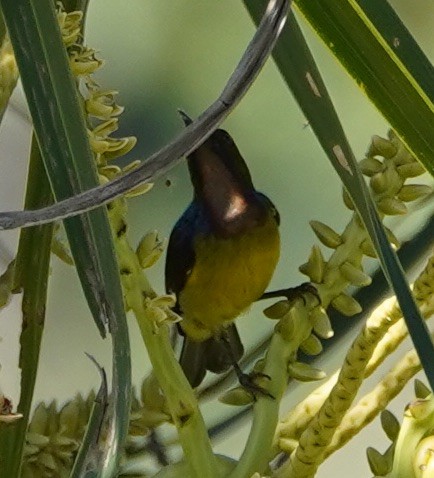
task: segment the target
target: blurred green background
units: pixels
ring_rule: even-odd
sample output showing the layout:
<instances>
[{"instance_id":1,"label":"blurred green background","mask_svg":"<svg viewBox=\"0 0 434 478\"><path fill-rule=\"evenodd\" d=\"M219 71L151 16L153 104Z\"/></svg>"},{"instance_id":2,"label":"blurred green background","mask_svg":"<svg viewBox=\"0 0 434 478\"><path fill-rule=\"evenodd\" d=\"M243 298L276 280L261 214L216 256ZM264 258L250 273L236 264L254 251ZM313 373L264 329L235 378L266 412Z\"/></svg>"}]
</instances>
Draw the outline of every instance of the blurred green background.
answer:
<instances>
[{"instance_id":1,"label":"blurred green background","mask_svg":"<svg viewBox=\"0 0 434 478\"><path fill-rule=\"evenodd\" d=\"M118 102L126 108L120 120L120 135L136 135L139 142L128 159L143 159L170 140L183 127L176 111L180 107L194 118L217 97L254 32L253 25L241 2L230 0L209 1L91 0L86 29L86 43L97 50L106 63L97 79L104 88L119 90ZM309 227L309 219L321 220L340 232L350 216L342 204L340 182L283 82L273 62L269 61L248 94L223 125L233 136L249 166L257 188L267 193L279 209L281 217L282 254L271 288L279 288L295 285L305 280L297 268L305 262L315 238ZM85 392L98 383L99 377L84 353L89 352L109 368L110 346L100 339L85 304L74 269L54 258L52 270L46 326L35 398L47 400L57 396L60 403L79 391ZM307 25L301 22L356 156L362 158L373 134L386 135L388 126ZM190 200L192 192L185 165L181 163L157 182L149 194L129 200L129 218L131 242L135 245L143 234L156 228L164 238L169 236L171 228ZM2 148L8 148L3 160L8 174L0 178L2 209L20 208L27 157L28 144L22 138L30 138L23 101L18 92L1 131ZM14 298L13 305L0 314L0 352L2 389L16 401L19 389L17 362L19 323L19 298ZM432 35L434 4L431 0L395 0L390 2L395 7L430 59L434 58ZM263 304L253 307L249 314L239 320L242 337L249 344L255 343L273 325L261 314ZM146 354L132 317L130 317L134 381L139 384L147 368ZM0 256L4 264L13 253L16 234L8 233L1 236ZM152 283L158 292L164 292L163 259L150 272ZM343 358L343 346L334 356L335 364L324 355L320 364L330 371ZM353 476L367 476L368 470L363 449L358 449L360 475L353 470ZM416 232L423 218L399 230L402 236ZM303 396L310 387L303 385L295 393ZM233 444L228 441L221 451L233 450ZM317 476L325 476L332 470L324 467ZM344 451L336 457L343 460Z\"/></svg>"}]
</instances>

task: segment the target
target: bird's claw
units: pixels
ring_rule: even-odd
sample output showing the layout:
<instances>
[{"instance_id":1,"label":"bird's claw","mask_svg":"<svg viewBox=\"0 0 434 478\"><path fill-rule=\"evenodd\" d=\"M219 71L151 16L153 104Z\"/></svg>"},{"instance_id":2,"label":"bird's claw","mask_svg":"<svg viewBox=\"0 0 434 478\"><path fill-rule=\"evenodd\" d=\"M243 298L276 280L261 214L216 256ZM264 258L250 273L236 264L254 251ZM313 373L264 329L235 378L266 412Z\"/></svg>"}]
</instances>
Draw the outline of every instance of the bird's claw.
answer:
<instances>
[{"instance_id":1,"label":"bird's claw","mask_svg":"<svg viewBox=\"0 0 434 478\"><path fill-rule=\"evenodd\" d=\"M321 299L318 292L317 288L310 282L305 282L295 287L286 289L285 293L285 297L286 297L288 301L293 302L298 299L303 300L303 304L306 305L306 294L313 295L318 301L318 305L322 304L321 303Z\"/></svg>"},{"instance_id":2,"label":"bird's claw","mask_svg":"<svg viewBox=\"0 0 434 478\"><path fill-rule=\"evenodd\" d=\"M276 398L264 388L257 384L256 381L257 378L264 378L271 381L271 377L269 375L259 372L252 372L249 374L244 373L240 371L237 371L238 380L241 386L252 395L254 401L256 402L257 399L257 395L274 399Z\"/></svg>"}]
</instances>

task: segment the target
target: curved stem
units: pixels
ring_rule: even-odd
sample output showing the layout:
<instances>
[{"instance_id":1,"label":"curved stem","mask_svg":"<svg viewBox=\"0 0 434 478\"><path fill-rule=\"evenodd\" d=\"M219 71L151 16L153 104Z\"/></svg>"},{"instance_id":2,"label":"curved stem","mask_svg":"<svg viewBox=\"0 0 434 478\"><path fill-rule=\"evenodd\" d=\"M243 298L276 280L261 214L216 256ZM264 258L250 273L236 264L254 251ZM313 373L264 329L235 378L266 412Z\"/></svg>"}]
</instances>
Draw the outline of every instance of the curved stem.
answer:
<instances>
[{"instance_id":1,"label":"curved stem","mask_svg":"<svg viewBox=\"0 0 434 478\"><path fill-rule=\"evenodd\" d=\"M254 407L253 424L245 448L235 469L228 478L242 478L253 475L256 471L260 472L264 470L271 458L269 454L278 421L278 416L280 401L286 388L288 379L287 366L291 357L298 349L303 341L310 335L312 328L309 318L310 310L306 307L297 305L290 312L290 317L282 319L290 324L291 330L290 338L285 334L284 327L277 326L272 338L266 357L263 372L271 377L270 393L276 398L259 397ZM258 450L268 450L264 453L258 452Z\"/></svg>"},{"instance_id":2,"label":"curved stem","mask_svg":"<svg viewBox=\"0 0 434 478\"><path fill-rule=\"evenodd\" d=\"M195 149L210 135L235 107L250 87L269 56L284 24L291 0L270 0L260 25L245 52L218 99L170 143L148 158L137 168L114 180L107 184L93 188L57 203L53 206L31 211L16 211L0 213L0 230L31 226L50 222L79 214L109 202L142 183L149 183L165 173L175 165L183 156L187 155Z\"/></svg>"}]
</instances>

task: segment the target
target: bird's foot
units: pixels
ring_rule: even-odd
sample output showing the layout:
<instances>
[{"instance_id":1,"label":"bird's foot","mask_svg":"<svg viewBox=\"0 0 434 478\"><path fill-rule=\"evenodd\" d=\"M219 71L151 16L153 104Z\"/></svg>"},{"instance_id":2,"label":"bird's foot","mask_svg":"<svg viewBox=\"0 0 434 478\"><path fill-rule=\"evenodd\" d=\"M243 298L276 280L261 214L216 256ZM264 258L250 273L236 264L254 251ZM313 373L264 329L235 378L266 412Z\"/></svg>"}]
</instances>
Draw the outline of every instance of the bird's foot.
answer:
<instances>
[{"instance_id":1,"label":"bird's foot","mask_svg":"<svg viewBox=\"0 0 434 478\"><path fill-rule=\"evenodd\" d=\"M305 297L308 295L313 295L317 300L319 306L321 303L321 299L318 292L316 288L313 284L309 282L305 282L295 287L266 292L258 299L261 300L273 298L284 297L292 304L298 299L301 299L305 306L307 302Z\"/></svg>"},{"instance_id":2,"label":"bird's foot","mask_svg":"<svg viewBox=\"0 0 434 478\"><path fill-rule=\"evenodd\" d=\"M234 364L233 366L240 384L246 391L250 393L256 403L256 401L258 396L267 397L275 400L275 397L263 387L257 384L256 381L258 379L264 379L271 380L271 377L269 375L259 372L254 371L249 374L242 372L238 364Z\"/></svg>"},{"instance_id":3,"label":"bird's foot","mask_svg":"<svg viewBox=\"0 0 434 478\"><path fill-rule=\"evenodd\" d=\"M317 288L310 282L306 282L295 287L286 289L284 296L291 302L295 302L295 300L300 299L303 301L304 305L306 305L306 295L310 295L314 296L317 300L319 306L321 303L321 299L318 292Z\"/></svg>"}]
</instances>

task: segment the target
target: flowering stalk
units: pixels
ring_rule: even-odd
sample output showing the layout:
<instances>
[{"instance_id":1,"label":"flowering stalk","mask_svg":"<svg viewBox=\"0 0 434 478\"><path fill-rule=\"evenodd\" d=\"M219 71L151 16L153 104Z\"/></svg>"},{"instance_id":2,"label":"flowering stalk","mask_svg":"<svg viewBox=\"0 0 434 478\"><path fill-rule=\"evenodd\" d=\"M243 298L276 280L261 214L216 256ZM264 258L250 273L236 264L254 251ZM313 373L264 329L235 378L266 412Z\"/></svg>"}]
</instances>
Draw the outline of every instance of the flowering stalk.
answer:
<instances>
[{"instance_id":1,"label":"flowering stalk","mask_svg":"<svg viewBox=\"0 0 434 478\"><path fill-rule=\"evenodd\" d=\"M336 430L350 406L364 378L365 369L378 343L388 329L391 322L396 322L400 317L400 313L395 308L390 315L380 315L369 322L355 341L348 353L336 383L315 416L310 420L288 462L277 471L276 476L284 476L302 478L313 477L320 463L324 460L327 448ZM330 304L345 315L353 315L361 310L359 304L351 297L341 291L350 284L358 286L368 285L370 278L363 272L361 262L363 255L375 255L369 239L357 214L355 212L343 234L339 235L326 225L316 222L311 224L317 236L322 243L335 250L329 261L325 261L319 248L314 247L307 263L300 270L308 275L317 288L324 307ZM406 212L404 201L412 201L429 193L431 189L424 185L405 185L406 179L423 173L424 169L410 154L396 136L391 132L389 141L375 136L366 157L361 163L362 172L370 178L370 184L377 207L384 214L402 214ZM344 192L344 203L352 210L353 206L348 196ZM292 448L294 444L292 437L286 437L286 442ZM390 240L397 245L397 240L389 230ZM378 159L379 155L383 157L383 162Z\"/></svg>"},{"instance_id":2,"label":"flowering stalk","mask_svg":"<svg viewBox=\"0 0 434 478\"><path fill-rule=\"evenodd\" d=\"M362 341L367 329L376 327L382 323L381 332L377 337L380 339L367 363L365 362L364 379L371 375L386 358L395 350L408 334L402 315L395 298L391 297L383 302L373 313L355 341ZM290 454L296 447L302 433L323 405L337 380L337 376L333 375L328 381L313 392L295 407L282 421L277 428L275 440L275 453L280 449ZM432 298L434 293L434 256L430 257L427 264L414 283L413 292L425 318L429 318L434 312L434 306ZM365 424L369 421L359 409L360 418ZM343 431L347 417L351 410L345 417L339 428ZM371 411L367 410L365 415L371 415ZM409 364L411 359L407 359L404 363ZM414 371L413 366L409 368ZM408 379L413 375L409 374Z\"/></svg>"}]
</instances>

